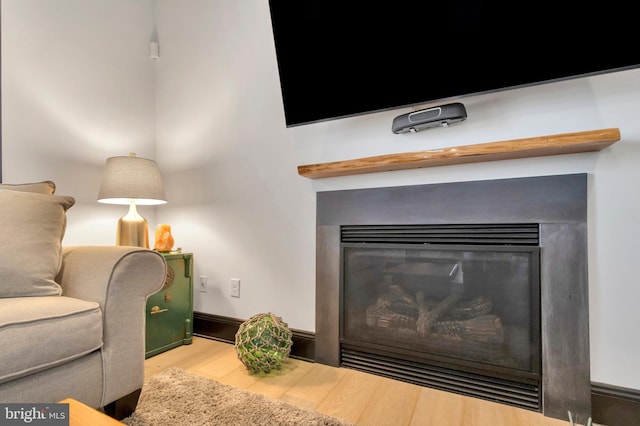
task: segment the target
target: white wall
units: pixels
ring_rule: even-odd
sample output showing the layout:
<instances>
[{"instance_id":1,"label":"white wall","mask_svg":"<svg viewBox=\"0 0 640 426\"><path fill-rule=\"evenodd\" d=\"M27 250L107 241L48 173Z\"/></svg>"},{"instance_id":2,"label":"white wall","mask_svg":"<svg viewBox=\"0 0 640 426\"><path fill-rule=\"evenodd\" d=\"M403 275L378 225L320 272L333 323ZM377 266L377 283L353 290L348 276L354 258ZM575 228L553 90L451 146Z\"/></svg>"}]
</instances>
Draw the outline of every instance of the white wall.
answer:
<instances>
[{"instance_id":1,"label":"white wall","mask_svg":"<svg viewBox=\"0 0 640 426\"><path fill-rule=\"evenodd\" d=\"M135 152L142 157L155 158L154 87L153 61L149 58L149 42L153 29L153 0L2 0L2 181L6 183L46 180L55 180L58 194L73 195L77 204L70 209L65 244L114 244L117 219L127 212L127 207L103 205L96 202L103 167L107 157ZM140 207L139 212L155 224L155 209Z\"/></svg>"},{"instance_id":2,"label":"white wall","mask_svg":"<svg viewBox=\"0 0 640 426\"><path fill-rule=\"evenodd\" d=\"M177 246L194 253L195 275L207 275L210 286L208 293L195 292L195 310L238 318L248 318L256 313L273 311L295 328L314 331L315 279L315 195L311 181L297 177L296 168L299 160L295 140L284 128L278 81L266 1L157 1L157 20L161 57L157 64L157 160L163 171L169 202L158 209L158 218L171 225ZM241 298L230 298L228 290L231 276L241 279Z\"/></svg>"},{"instance_id":3,"label":"white wall","mask_svg":"<svg viewBox=\"0 0 640 426\"><path fill-rule=\"evenodd\" d=\"M39 29L54 26L60 30L59 48L84 51L86 56L48 54L45 68L68 70L72 75L58 72L53 82L42 75L31 76L22 83L15 68L12 77L3 75L3 162L5 182L50 178L62 181L63 192L80 196L82 209L73 208L66 240L74 242L92 240L109 245L117 212L106 220L102 205L94 207L101 166L105 157L134 149L157 159L164 175L169 204L156 208L157 221L171 224L177 246L195 254L195 274L209 276L209 292L195 292L195 310L242 319L269 310L283 317L292 327L312 331L315 327L315 197L316 191L571 173L589 173L589 258L591 353L592 380L640 390L640 340L637 336L640 264L635 258L640 232L634 226L638 223L640 174L636 166L640 156L640 70L464 99L469 119L459 125L407 135L391 134L392 118L409 110L400 110L289 129L285 129L267 0L226 0L154 1L161 59L150 64L145 61L151 24L147 2L57 0L49 11L46 0L2 0L3 73L20 64L40 63L48 49L32 41L48 42L52 37ZM316 180L298 177L296 165L610 127L620 127L622 140L601 152L443 167ZM81 84L95 72L104 76L106 64L127 63L127 72L109 74L109 83L129 92L103 90L98 97L86 93L101 88L96 82ZM241 298L228 297L229 278L241 278ZM95 58L83 46L98 43L109 58ZM8 44L5 22L10 21L22 38ZM21 58L22 46L8 46L26 39L31 42L29 58ZM155 90L145 85L153 82L148 67L155 67ZM25 6L16 12L17 4L38 4L37 12ZM62 102L48 112L40 103ZM156 120L155 149L149 121ZM120 21L132 24L110 34ZM21 93L39 85L37 95ZM68 56L75 56L74 67L67 67ZM155 93L156 112L150 111ZM72 90L76 81L84 90ZM59 94L59 85L69 86ZM103 66L91 66L98 59Z\"/></svg>"}]
</instances>

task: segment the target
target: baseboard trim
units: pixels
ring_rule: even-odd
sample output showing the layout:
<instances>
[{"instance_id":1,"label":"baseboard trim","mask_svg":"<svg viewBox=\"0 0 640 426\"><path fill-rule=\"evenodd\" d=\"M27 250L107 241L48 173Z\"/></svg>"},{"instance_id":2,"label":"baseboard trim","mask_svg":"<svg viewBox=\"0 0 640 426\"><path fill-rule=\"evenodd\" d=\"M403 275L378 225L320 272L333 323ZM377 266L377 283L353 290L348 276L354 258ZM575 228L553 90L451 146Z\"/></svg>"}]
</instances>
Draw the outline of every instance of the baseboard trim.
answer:
<instances>
[{"instance_id":1,"label":"baseboard trim","mask_svg":"<svg viewBox=\"0 0 640 426\"><path fill-rule=\"evenodd\" d=\"M633 424L640 424L640 390L630 389L602 383L591 382L592 418L594 423L610 426L625 426ZM194 335L234 344L236 332L244 320L199 312L194 312ZM315 363L315 333L295 329L291 329L293 345L290 357Z\"/></svg>"},{"instance_id":2,"label":"baseboard trim","mask_svg":"<svg viewBox=\"0 0 640 426\"><path fill-rule=\"evenodd\" d=\"M591 386L592 392L592 419L594 423L612 426L640 425L640 390L625 388L596 382L592 382Z\"/></svg>"},{"instance_id":3,"label":"baseboard trim","mask_svg":"<svg viewBox=\"0 0 640 426\"><path fill-rule=\"evenodd\" d=\"M193 317L193 334L198 336L235 344L235 335L244 320L240 319L210 314L198 312L194 312ZM315 337L314 333L290 328L292 333L292 347L290 357L311 362L315 362Z\"/></svg>"}]
</instances>

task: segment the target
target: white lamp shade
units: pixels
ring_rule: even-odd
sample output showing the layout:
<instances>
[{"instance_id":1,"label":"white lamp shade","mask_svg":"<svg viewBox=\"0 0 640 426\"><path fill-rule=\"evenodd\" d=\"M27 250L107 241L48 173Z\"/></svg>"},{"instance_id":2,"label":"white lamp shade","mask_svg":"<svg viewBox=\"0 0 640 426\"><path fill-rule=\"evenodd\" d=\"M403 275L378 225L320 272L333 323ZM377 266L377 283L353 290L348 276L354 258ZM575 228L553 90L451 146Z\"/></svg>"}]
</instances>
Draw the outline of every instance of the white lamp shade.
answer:
<instances>
[{"instance_id":1,"label":"white lamp shade","mask_svg":"<svg viewBox=\"0 0 640 426\"><path fill-rule=\"evenodd\" d=\"M98 202L109 204L129 204L133 201L139 205L155 205L167 203L161 175L155 161L138 157L133 154L128 156L120 156L107 158L103 177L98 196Z\"/></svg>"}]
</instances>

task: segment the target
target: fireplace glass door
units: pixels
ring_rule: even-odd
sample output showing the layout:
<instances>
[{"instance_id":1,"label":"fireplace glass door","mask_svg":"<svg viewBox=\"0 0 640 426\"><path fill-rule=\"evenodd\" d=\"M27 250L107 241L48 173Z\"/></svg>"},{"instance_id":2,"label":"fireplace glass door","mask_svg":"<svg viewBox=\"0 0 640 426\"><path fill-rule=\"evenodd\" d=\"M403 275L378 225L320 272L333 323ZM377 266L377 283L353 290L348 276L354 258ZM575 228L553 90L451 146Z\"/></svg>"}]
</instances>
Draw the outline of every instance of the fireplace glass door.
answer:
<instances>
[{"instance_id":1,"label":"fireplace glass door","mask_svg":"<svg viewBox=\"0 0 640 426\"><path fill-rule=\"evenodd\" d=\"M540 374L540 314L539 247L533 246L443 244L342 243L341 345L361 352L374 354L515 380L537 378Z\"/></svg>"}]
</instances>

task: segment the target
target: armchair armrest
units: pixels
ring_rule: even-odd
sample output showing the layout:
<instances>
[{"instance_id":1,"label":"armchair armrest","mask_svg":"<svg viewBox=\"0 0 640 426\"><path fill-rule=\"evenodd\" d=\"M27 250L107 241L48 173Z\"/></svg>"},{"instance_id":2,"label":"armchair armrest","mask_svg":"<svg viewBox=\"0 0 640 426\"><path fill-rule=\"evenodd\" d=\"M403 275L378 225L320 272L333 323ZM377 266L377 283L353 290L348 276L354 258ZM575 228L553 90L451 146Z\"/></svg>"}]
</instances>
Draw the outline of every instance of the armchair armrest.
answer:
<instances>
[{"instance_id":1,"label":"armchair armrest","mask_svg":"<svg viewBox=\"0 0 640 426\"><path fill-rule=\"evenodd\" d=\"M164 257L157 252L146 248L118 246L71 246L63 248L62 263L57 279L63 290L63 295L98 302L103 312L103 342L102 355L104 386L103 406L140 388L144 381L145 321L146 300L152 294L161 289L166 277L167 266Z\"/></svg>"},{"instance_id":2,"label":"armchair armrest","mask_svg":"<svg viewBox=\"0 0 640 426\"><path fill-rule=\"evenodd\" d=\"M166 277L166 263L163 256L157 252L145 248L118 246L72 246L63 248L62 265L56 281L63 287L63 295L98 302L104 310L108 298L112 297L126 299L133 297L146 297L160 290Z\"/></svg>"}]
</instances>

